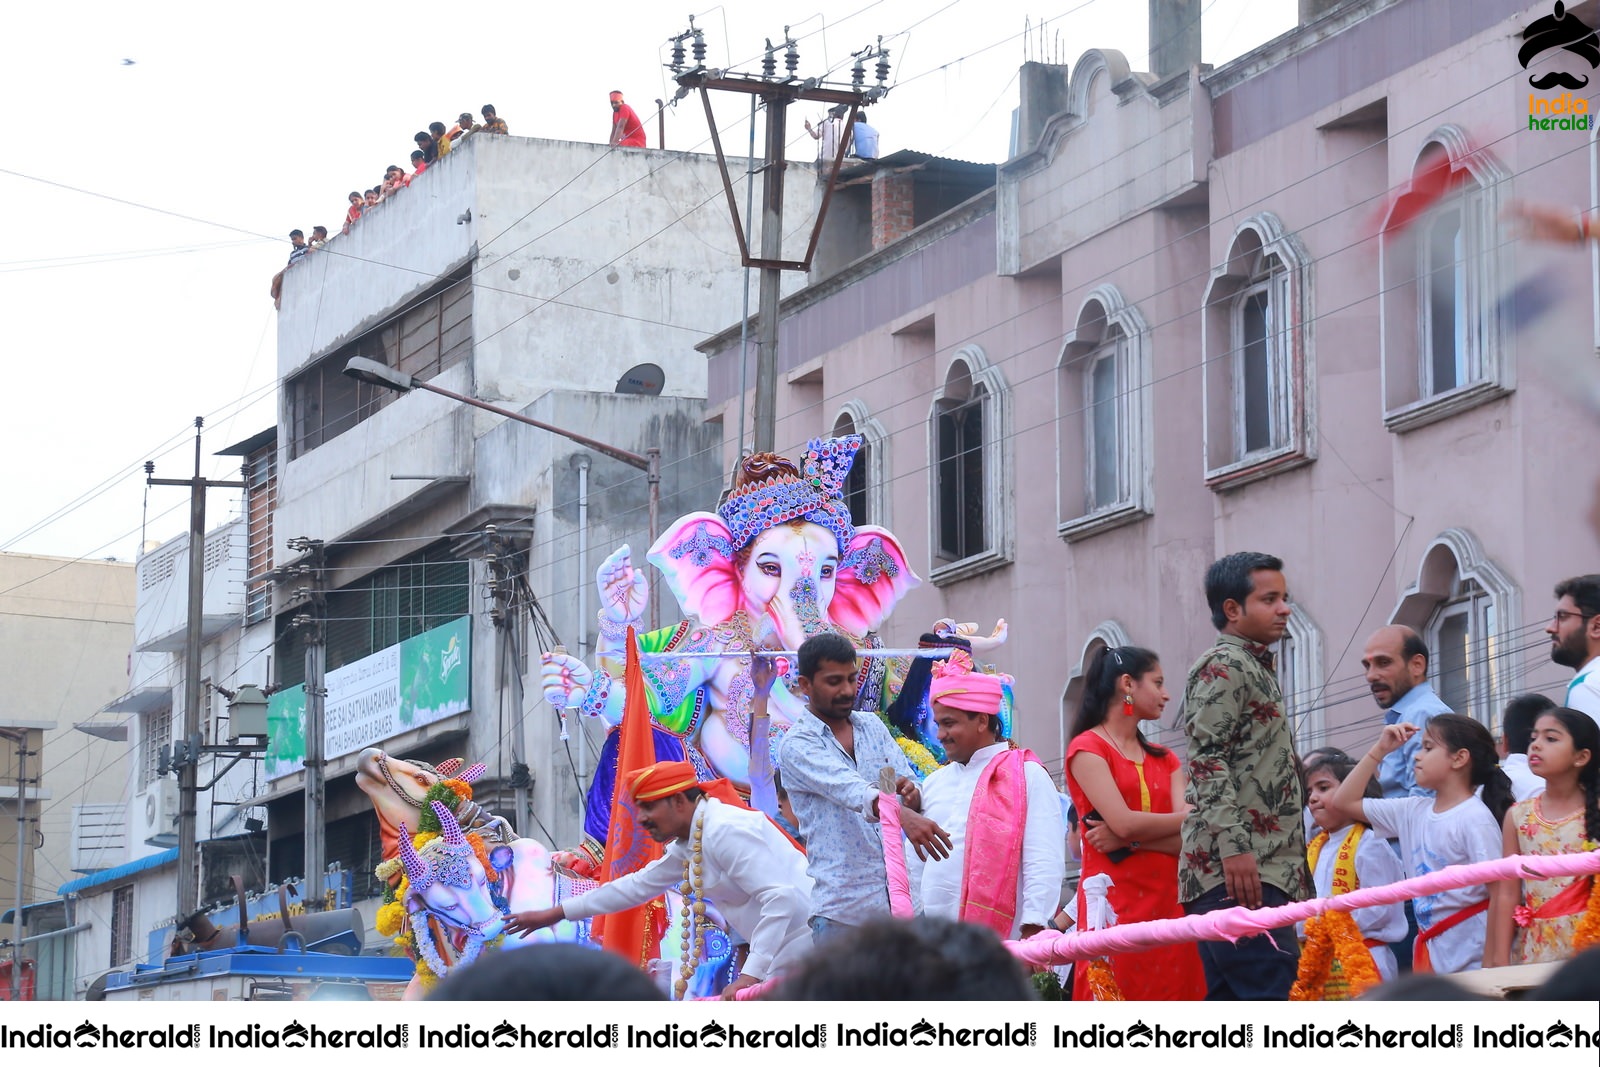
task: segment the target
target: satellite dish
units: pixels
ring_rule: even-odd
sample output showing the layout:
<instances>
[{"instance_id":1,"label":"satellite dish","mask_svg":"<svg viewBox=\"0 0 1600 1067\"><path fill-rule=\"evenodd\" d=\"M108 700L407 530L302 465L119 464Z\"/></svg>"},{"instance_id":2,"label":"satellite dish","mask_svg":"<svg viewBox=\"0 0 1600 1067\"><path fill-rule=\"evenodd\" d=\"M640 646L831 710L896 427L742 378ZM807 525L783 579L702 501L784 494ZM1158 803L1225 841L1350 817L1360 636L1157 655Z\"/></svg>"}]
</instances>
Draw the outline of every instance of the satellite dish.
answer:
<instances>
[{"instance_id":1,"label":"satellite dish","mask_svg":"<svg viewBox=\"0 0 1600 1067\"><path fill-rule=\"evenodd\" d=\"M643 363L632 368L623 374L615 388L615 393L660 396L664 386L664 372L660 367L652 363Z\"/></svg>"}]
</instances>

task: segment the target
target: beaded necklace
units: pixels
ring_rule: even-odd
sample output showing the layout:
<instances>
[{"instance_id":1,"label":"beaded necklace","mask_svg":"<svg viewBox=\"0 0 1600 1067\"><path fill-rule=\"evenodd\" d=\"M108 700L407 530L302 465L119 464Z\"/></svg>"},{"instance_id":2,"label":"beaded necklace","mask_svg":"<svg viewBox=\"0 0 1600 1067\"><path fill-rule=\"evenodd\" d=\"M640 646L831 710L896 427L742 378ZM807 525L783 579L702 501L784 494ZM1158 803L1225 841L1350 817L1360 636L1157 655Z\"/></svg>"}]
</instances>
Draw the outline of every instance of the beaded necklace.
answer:
<instances>
[{"instance_id":1,"label":"beaded necklace","mask_svg":"<svg viewBox=\"0 0 1600 1067\"><path fill-rule=\"evenodd\" d=\"M682 928L680 947L680 973L675 985L675 999L683 1000L703 948L704 935L700 925L706 913L706 904L703 897L703 844L704 822L707 805L702 802L697 804L692 823L689 848L684 858L684 875L679 891L683 901L681 914Z\"/></svg>"}]
</instances>

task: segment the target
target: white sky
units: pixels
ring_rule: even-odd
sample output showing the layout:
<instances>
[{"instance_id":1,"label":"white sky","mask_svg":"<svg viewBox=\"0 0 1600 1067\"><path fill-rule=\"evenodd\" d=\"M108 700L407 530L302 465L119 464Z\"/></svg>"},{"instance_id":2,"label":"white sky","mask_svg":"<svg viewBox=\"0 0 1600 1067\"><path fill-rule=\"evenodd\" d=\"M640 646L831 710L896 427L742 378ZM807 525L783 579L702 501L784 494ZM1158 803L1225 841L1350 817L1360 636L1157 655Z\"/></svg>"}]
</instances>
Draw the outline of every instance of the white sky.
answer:
<instances>
[{"instance_id":1,"label":"white sky","mask_svg":"<svg viewBox=\"0 0 1600 1067\"><path fill-rule=\"evenodd\" d=\"M664 42L688 23L661 4L624 0L590 9L556 3L460 7L412 3L66 4L27 0L7 7L0 98L7 135L0 156L0 196L8 239L0 258L0 311L7 325L5 418L0 419L0 454L6 458L0 549L68 556L135 558L141 538L145 459L155 460L160 478L192 473L192 417L206 415L205 474L236 479L236 464L210 455L275 421L276 322L267 286L287 257L289 229L341 225L348 190L376 185L387 163L407 164L414 131L492 102L516 135L604 142L610 124L607 90L623 89L656 143L653 100L669 97ZM1147 3L1142 0L819 0L822 11L738 1L696 16L708 37L710 65L756 72L764 37L782 37L785 17L799 42L802 77L835 68L847 80L850 52L885 37L897 88L872 111L885 153L906 148L989 163L1006 157L1017 67L1026 59L1072 63L1090 47L1122 49L1136 70L1146 66ZM1295 0L1210 0L1203 8L1204 59L1220 64L1293 26ZM181 488L149 489L148 538L164 540L187 529L187 493ZM666 116L667 146L709 151L704 115L693 96ZM804 105L791 111L792 155L810 157ZM208 500L211 527L237 510L237 494L219 489ZM716 106L724 124L749 105L724 93ZM724 129L724 144L740 150L748 135Z\"/></svg>"}]
</instances>

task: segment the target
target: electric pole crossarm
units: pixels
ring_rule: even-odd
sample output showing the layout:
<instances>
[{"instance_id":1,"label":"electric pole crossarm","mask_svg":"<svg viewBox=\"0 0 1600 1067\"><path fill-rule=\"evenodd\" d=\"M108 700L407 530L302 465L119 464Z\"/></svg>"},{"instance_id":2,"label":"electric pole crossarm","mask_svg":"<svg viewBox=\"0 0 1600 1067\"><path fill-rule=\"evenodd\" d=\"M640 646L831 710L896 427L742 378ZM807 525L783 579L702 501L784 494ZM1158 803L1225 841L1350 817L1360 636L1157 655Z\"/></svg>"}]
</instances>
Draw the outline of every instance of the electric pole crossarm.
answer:
<instances>
[{"instance_id":1,"label":"electric pole crossarm","mask_svg":"<svg viewBox=\"0 0 1600 1067\"><path fill-rule=\"evenodd\" d=\"M742 265L747 266L751 265L751 258L735 197L732 188L728 168L719 133L712 110L709 94L703 86L700 92L729 209L731 213L740 254ZM747 180L753 180L753 175L747 175Z\"/></svg>"},{"instance_id":2,"label":"electric pole crossarm","mask_svg":"<svg viewBox=\"0 0 1600 1067\"><path fill-rule=\"evenodd\" d=\"M205 488L246 488L248 483L241 481L226 481L201 478L197 479L162 479L153 477L147 479L147 485L154 486L170 486L193 487L198 480Z\"/></svg>"}]
</instances>

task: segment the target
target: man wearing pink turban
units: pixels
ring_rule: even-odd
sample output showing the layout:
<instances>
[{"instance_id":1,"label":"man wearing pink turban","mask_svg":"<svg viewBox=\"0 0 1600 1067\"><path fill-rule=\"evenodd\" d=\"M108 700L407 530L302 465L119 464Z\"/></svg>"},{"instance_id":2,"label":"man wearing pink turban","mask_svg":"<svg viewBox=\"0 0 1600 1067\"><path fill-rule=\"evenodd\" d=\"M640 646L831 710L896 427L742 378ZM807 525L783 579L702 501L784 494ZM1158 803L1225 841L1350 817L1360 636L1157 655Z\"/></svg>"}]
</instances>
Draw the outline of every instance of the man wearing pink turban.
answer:
<instances>
[{"instance_id":1,"label":"man wearing pink turban","mask_svg":"<svg viewBox=\"0 0 1600 1067\"><path fill-rule=\"evenodd\" d=\"M935 669L929 693L933 719L950 762L928 776L922 787L924 813L948 831L953 843L948 861L924 866L921 885L925 913L985 925L1007 940L1029 936L1051 921L1059 904L1065 859L1065 828L1055 785L1035 755L1010 743L1012 703L1010 676L976 672L968 655L959 651Z\"/></svg>"}]
</instances>

